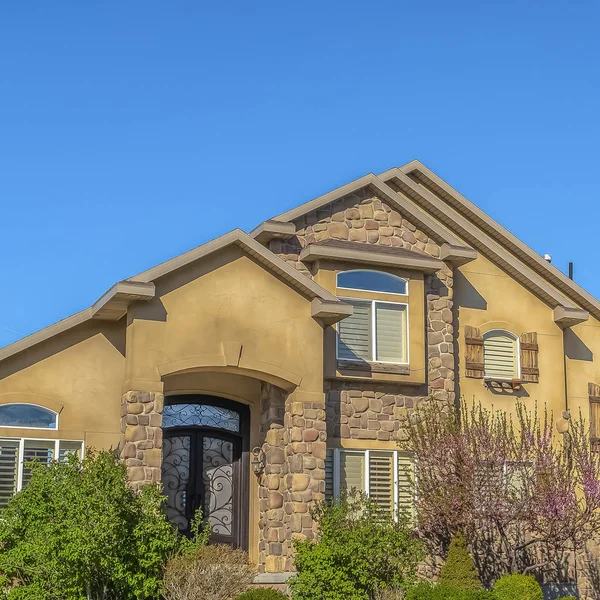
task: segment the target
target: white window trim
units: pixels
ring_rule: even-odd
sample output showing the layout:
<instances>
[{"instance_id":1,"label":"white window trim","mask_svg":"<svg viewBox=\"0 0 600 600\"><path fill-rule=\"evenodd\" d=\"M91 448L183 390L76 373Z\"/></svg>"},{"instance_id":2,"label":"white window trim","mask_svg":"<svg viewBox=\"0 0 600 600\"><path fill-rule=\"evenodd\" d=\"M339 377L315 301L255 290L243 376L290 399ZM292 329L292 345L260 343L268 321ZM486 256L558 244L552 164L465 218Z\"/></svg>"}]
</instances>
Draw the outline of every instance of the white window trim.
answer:
<instances>
[{"instance_id":1,"label":"white window trim","mask_svg":"<svg viewBox=\"0 0 600 600\"><path fill-rule=\"evenodd\" d=\"M365 450L346 448L333 448L333 484L332 486L333 498L340 498L341 492L341 455L342 451L346 453L359 454L364 456L364 479L363 483L364 493L368 496L370 491L369 487L370 475L370 449ZM375 452L388 453L393 454L393 494L394 520L398 522L399 492L399 477L398 472L399 456L402 451L396 450L379 449ZM416 507L417 497L417 488L415 483L413 502L413 511ZM414 477L416 478L416 467L414 473ZM414 465L416 466L416 458Z\"/></svg>"},{"instance_id":2,"label":"white window trim","mask_svg":"<svg viewBox=\"0 0 600 600\"><path fill-rule=\"evenodd\" d=\"M410 329L409 306L408 302L396 302L384 300L377 300L349 297L341 297L342 300L356 301L367 303L371 303L371 327L372 343L371 350L372 360L365 361L361 359L353 359L345 358L341 360L360 363L365 362L372 364L387 364L407 366L410 365ZM406 362L400 362L377 360L376 312L375 309L376 304L400 305L405 307L406 315L406 354L407 358ZM336 361L340 360L339 356L340 335L339 328L339 324L336 324Z\"/></svg>"},{"instance_id":3,"label":"white window trim","mask_svg":"<svg viewBox=\"0 0 600 600\"><path fill-rule=\"evenodd\" d=\"M17 484L15 493L20 492L23 488L23 471L25 462L24 458L25 446L25 442L33 441L36 442L47 442L49 445L54 442L54 454L52 460L57 460L59 455L60 443L76 443L81 445L81 458L84 459L85 447L84 440L82 440L47 438L31 438L29 437L13 438L5 436L0 436L0 442L3 441L19 442L19 454L17 468Z\"/></svg>"},{"instance_id":4,"label":"white window trim","mask_svg":"<svg viewBox=\"0 0 600 600\"><path fill-rule=\"evenodd\" d=\"M336 273L336 288L343 290L359 291L363 292L383 294L390 294L396 296L409 296L409 280L399 276L382 271L371 269L349 269L351 270L340 271ZM383 292L381 291L363 288L352 288L338 285L338 277L340 274L353 273L356 272L363 272L383 274L405 282L405 293L403 294L396 292Z\"/></svg>"},{"instance_id":5,"label":"white window trim","mask_svg":"<svg viewBox=\"0 0 600 600\"><path fill-rule=\"evenodd\" d=\"M521 354L520 349L520 337L509 330L501 329L492 329L482 333L484 353L484 381L506 381L510 382L514 378L502 377L497 377L485 376L485 336L491 334L506 334L516 340L517 379L521 379L521 362L520 358Z\"/></svg>"},{"instance_id":6,"label":"white window trim","mask_svg":"<svg viewBox=\"0 0 600 600\"><path fill-rule=\"evenodd\" d=\"M26 403L10 402L5 404L1 404L0 407L5 406L33 406L42 409L51 413L55 416L55 427L38 427L11 425L0 425L0 429L19 429L34 430L51 431L55 431L59 429L59 419L60 413L48 408L48 407L32 403Z\"/></svg>"}]
</instances>

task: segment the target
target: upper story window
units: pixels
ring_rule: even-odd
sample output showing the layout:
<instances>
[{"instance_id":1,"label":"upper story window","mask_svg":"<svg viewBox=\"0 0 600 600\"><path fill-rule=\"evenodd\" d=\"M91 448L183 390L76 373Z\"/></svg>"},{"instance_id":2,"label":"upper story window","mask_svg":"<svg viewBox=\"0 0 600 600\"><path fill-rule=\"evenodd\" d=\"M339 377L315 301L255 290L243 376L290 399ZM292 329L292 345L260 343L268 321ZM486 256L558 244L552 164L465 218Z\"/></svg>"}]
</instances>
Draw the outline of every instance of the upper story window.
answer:
<instances>
[{"instance_id":1,"label":"upper story window","mask_svg":"<svg viewBox=\"0 0 600 600\"><path fill-rule=\"evenodd\" d=\"M345 289L369 291L384 293L390 293L404 295L408 294L408 282L404 279L387 273L367 270L354 270L342 272L337 274L337 287Z\"/></svg>"},{"instance_id":2,"label":"upper story window","mask_svg":"<svg viewBox=\"0 0 600 600\"><path fill-rule=\"evenodd\" d=\"M7 404L5 405L0 405L0 427L30 428L45 429L58 429L58 414L46 408L31 404Z\"/></svg>"},{"instance_id":3,"label":"upper story window","mask_svg":"<svg viewBox=\"0 0 600 600\"><path fill-rule=\"evenodd\" d=\"M340 322L338 328L338 359L343 360L408 364L408 304L404 302L392 302L375 299L378 293L407 295L407 281L387 273L363 270L342 272L337 275L337 287L349 290L360 290L374 293L374 299L370 300L361 298L344 298L354 309L353 314Z\"/></svg>"},{"instance_id":4,"label":"upper story window","mask_svg":"<svg viewBox=\"0 0 600 600\"><path fill-rule=\"evenodd\" d=\"M483 336L484 364L484 377L491 379L503 379L507 380L518 379L520 375L519 352L519 342L517 336L508 331L502 330L494 330L486 332Z\"/></svg>"}]
</instances>

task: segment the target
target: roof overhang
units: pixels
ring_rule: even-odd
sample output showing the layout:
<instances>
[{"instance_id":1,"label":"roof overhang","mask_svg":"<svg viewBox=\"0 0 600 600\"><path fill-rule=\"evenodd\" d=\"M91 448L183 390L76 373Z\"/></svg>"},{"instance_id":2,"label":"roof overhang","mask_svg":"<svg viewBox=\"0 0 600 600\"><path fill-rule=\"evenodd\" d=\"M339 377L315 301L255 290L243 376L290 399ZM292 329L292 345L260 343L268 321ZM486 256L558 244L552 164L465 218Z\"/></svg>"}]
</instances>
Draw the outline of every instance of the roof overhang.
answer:
<instances>
[{"instance_id":1,"label":"roof overhang","mask_svg":"<svg viewBox=\"0 0 600 600\"><path fill-rule=\"evenodd\" d=\"M117 321L125 315L130 304L137 301L146 302L155 297L155 285L151 282L144 283L142 282L123 281L115 284L91 306L92 318Z\"/></svg>"},{"instance_id":2,"label":"roof overhang","mask_svg":"<svg viewBox=\"0 0 600 600\"><path fill-rule=\"evenodd\" d=\"M442 269L446 266L443 261L429 256L401 250L396 254L392 252L378 252L375 246L372 251L370 244L326 245L317 243L308 245L301 251L299 258L302 262L309 263L325 259L335 260L379 266L402 268L429 273L433 273Z\"/></svg>"},{"instance_id":3,"label":"roof overhang","mask_svg":"<svg viewBox=\"0 0 600 600\"><path fill-rule=\"evenodd\" d=\"M274 239L287 239L294 236L296 232L296 226L290 222L284 222L273 220L267 220L260 224L248 234L262 244L265 244Z\"/></svg>"},{"instance_id":4,"label":"roof overhang","mask_svg":"<svg viewBox=\"0 0 600 600\"><path fill-rule=\"evenodd\" d=\"M559 306L555 308L553 313L555 322L563 328L567 328L589 320L589 313L582 309Z\"/></svg>"}]
</instances>

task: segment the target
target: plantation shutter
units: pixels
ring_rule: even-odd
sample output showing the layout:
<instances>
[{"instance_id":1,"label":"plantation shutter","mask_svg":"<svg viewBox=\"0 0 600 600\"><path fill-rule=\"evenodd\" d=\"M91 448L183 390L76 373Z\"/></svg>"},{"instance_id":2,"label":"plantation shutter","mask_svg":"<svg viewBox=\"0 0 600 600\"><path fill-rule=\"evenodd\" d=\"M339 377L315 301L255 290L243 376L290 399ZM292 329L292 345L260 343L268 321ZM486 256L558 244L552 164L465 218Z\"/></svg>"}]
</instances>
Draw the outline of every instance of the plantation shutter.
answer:
<instances>
[{"instance_id":1,"label":"plantation shutter","mask_svg":"<svg viewBox=\"0 0 600 600\"><path fill-rule=\"evenodd\" d=\"M329 500L333 499L334 495L334 449L327 449L326 455L325 466L325 499Z\"/></svg>"},{"instance_id":2,"label":"plantation shutter","mask_svg":"<svg viewBox=\"0 0 600 600\"><path fill-rule=\"evenodd\" d=\"M407 313L405 305L393 304L389 304L377 302L375 305L376 321L376 360L384 362L401 363L407 363Z\"/></svg>"},{"instance_id":3,"label":"plantation shutter","mask_svg":"<svg viewBox=\"0 0 600 600\"><path fill-rule=\"evenodd\" d=\"M353 306L353 314L339 322L338 358L342 360L354 360L361 359L367 361L371 360L372 339L371 332L371 319L372 303L352 300L344 300Z\"/></svg>"},{"instance_id":4,"label":"plantation shutter","mask_svg":"<svg viewBox=\"0 0 600 600\"><path fill-rule=\"evenodd\" d=\"M30 482L32 473L30 468L26 467L27 463L34 462L39 462L45 464L49 464L53 458L55 445L54 441L32 440L25 440L23 456L23 469L22 484L24 488Z\"/></svg>"},{"instance_id":5,"label":"plantation shutter","mask_svg":"<svg viewBox=\"0 0 600 600\"><path fill-rule=\"evenodd\" d=\"M412 519L414 518L415 510L415 485L414 478L415 474L414 463L414 455L404 452L398 452L398 513Z\"/></svg>"},{"instance_id":6,"label":"plantation shutter","mask_svg":"<svg viewBox=\"0 0 600 600\"><path fill-rule=\"evenodd\" d=\"M19 442L4 440L0 440L0 508L5 508L9 500L17 492L17 485L19 458Z\"/></svg>"},{"instance_id":7,"label":"plantation shutter","mask_svg":"<svg viewBox=\"0 0 600 600\"><path fill-rule=\"evenodd\" d=\"M600 451L600 385L590 382L588 384L588 388L590 411L590 442L592 449L597 452Z\"/></svg>"},{"instance_id":8,"label":"plantation shutter","mask_svg":"<svg viewBox=\"0 0 600 600\"><path fill-rule=\"evenodd\" d=\"M466 325L465 330L466 358L465 359L466 377L480 379L484 377L484 364L483 339L480 331L478 328Z\"/></svg>"},{"instance_id":9,"label":"plantation shutter","mask_svg":"<svg viewBox=\"0 0 600 600\"><path fill-rule=\"evenodd\" d=\"M516 339L511 336L506 332L491 332L484 335L484 371L485 377L503 379L513 379L518 378L517 349L517 344Z\"/></svg>"},{"instance_id":10,"label":"plantation shutter","mask_svg":"<svg viewBox=\"0 0 600 600\"><path fill-rule=\"evenodd\" d=\"M380 508L393 515L394 508L394 465L393 454L390 452L383 452L369 451L369 496L376 504Z\"/></svg>"},{"instance_id":11,"label":"plantation shutter","mask_svg":"<svg viewBox=\"0 0 600 600\"><path fill-rule=\"evenodd\" d=\"M365 491L365 456L364 452L358 452L340 451L340 492L349 492L353 489L363 492Z\"/></svg>"},{"instance_id":12,"label":"plantation shutter","mask_svg":"<svg viewBox=\"0 0 600 600\"><path fill-rule=\"evenodd\" d=\"M59 441L59 454L58 458L59 462L67 462L68 456L73 454L80 458L81 458L82 448L81 442Z\"/></svg>"},{"instance_id":13,"label":"plantation shutter","mask_svg":"<svg viewBox=\"0 0 600 600\"><path fill-rule=\"evenodd\" d=\"M524 333L520 338L520 351L521 373L521 379L525 382L539 382L538 346L537 335L536 331L529 333Z\"/></svg>"}]
</instances>

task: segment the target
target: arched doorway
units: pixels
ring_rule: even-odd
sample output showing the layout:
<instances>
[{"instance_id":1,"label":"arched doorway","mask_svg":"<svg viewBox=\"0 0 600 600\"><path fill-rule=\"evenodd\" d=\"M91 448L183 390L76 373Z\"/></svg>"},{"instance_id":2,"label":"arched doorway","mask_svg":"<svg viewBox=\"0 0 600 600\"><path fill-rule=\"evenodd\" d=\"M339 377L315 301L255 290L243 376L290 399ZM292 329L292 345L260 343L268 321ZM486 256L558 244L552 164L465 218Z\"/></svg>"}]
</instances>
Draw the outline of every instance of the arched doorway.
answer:
<instances>
[{"instance_id":1,"label":"arched doorway","mask_svg":"<svg viewBox=\"0 0 600 600\"><path fill-rule=\"evenodd\" d=\"M210 527L212 542L227 544L247 550L248 540L249 435L249 410L245 405L219 397L203 395L178 395L166 397L162 416L163 438L162 480L164 493L167 497L166 508L167 515L183 533L189 533L190 523L197 509L202 509L204 519Z\"/></svg>"}]
</instances>

